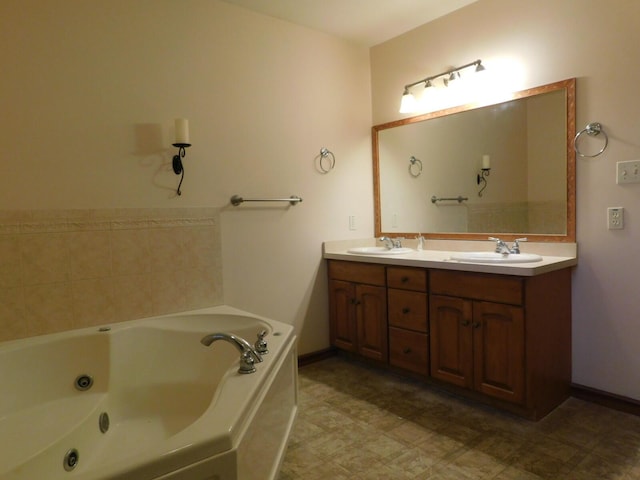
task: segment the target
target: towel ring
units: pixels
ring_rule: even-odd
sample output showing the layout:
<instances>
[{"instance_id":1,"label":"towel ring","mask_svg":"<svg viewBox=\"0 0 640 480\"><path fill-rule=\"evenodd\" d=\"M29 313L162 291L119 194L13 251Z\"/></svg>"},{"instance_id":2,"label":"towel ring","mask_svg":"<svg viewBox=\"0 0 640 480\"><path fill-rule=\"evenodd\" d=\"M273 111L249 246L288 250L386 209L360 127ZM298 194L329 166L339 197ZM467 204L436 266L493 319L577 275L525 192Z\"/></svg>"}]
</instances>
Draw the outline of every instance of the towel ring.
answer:
<instances>
[{"instance_id":1,"label":"towel ring","mask_svg":"<svg viewBox=\"0 0 640 480\"><path fill-rule=\"evenodd\" d=\"M577 133L574 139L574 149L577 154L582 157L588 157L590 158L598 156L604 152L607 147L608 143L608 137L603 129L601 124L597 122L593 122L588 124L584 129ZM598 136L601 132L604 136L604 146L596 153L592 155L583 154L579 149L577 143L578 139L583 133L587 133L587 135L592 136Z\"/></svg>"},{"instance_id":2,"label":"towel ring","mask_svg":"<svg viewBox=\"0 0 640 480\"><path fill-rule=\"evenodd\" d=\"M421 175L423 167L422 163L420 160L413 156L411 156L409 160L410 164L408 168L409 170L410 175L415 178L419 177ZM416 167L415 169L413 168Z\"/></svg>"},{"instance_id":3,"label":"towel ring","mask_svg":"<svg viewBox=\"0 0 640 480\"><path fill-rule=\"evenodd\" d=\"M323 174L329 173L335 166L335 155L330 151L327 148L323 147L320 151L319 167ZM325 159L329 159L329 165L326 169L322 161Z\"/></svg>"}]
</instances>

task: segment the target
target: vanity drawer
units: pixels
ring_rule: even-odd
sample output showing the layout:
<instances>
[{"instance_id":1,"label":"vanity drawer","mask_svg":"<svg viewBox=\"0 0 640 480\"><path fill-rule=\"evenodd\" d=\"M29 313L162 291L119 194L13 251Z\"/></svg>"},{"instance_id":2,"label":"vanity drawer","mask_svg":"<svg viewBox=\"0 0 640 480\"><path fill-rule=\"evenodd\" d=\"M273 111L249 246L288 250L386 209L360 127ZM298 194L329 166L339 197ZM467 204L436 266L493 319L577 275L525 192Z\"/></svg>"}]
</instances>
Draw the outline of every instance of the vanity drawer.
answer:
<instances>
[{"instance_id":1,"label":"vanity drawer","mask_svg":"<svg viewBox=\"0 0 640 480\"><path fill-rule=\"evenodd\" d=\"M415 292L393 289L388 289L388 318L389 324L398 327L426 333L427 329L428 301L426 293Z\"/></svg>"},{"instance_id":2,"label":"vanity drawer","mask_svg":"<svg viewBox=\"0 0 640 480\"><path fill-rule=\"evenodd\" d=\"M387 267L387 283L389 287L410 290L425 292L427 291L427 269L417 268Z\"/></svg>"},{"instance_id":3,"label":"vanity drawer","mask_svg":"<svg viewBox=\"0 0 640 480\"><path fill-rule=\"evenodd\" d=\"M440 270L430 270L430 293L444 295L516 305L523 305L524 282L522 277L516 276Z\"/></svg>"},{"instance_id":4,"label":"vanity drawer","mask_svg":"<svg viewBox=\"0 0 640 480\"><path fill-rule=\"evenodd\" d=\"M414 332L397 328L389 327L389 360L391 365L426 376L429 374L429 353L428 338L427 334Z\"/></svg>"},{"instance_id":5,"label":"vanity drawer","mask_svg":"<svg viewBox=\"0 0 640 480\"><path fill-rule=\"evenodd\" d=\"M385 268L383 265L333 260L328 260L328 274L330 279L342 280L352 282L373 285L382 286L386 285Z\"/></svg>"}]
</instances>

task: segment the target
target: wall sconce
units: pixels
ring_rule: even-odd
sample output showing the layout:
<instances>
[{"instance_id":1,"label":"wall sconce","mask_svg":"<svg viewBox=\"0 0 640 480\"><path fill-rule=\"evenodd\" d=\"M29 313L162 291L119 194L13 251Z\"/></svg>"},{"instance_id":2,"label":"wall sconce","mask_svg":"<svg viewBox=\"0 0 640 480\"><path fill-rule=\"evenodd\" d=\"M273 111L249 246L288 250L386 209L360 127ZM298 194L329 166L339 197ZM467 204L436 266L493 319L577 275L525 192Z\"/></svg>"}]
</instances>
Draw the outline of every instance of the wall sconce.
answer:
<instances>
[{"instance_id":1,"label":"wall sconce","mask_svg":"<svg viewBox=\"0 0 640 480\"><path fill-rule=\"evenodd\" d=\"M172 164L174 173L178 175L182 174L177 190L177 194L181 196L181 187L184 177L184 169L182 161L186 154L186 150L184 150L192 145L189 142L189 131L188 120L183 118L175 119L175 143L172 143L174 147L178 148L178 153L173 158Z\"/></svg>"},{"instance_id":2,"label":"wall sconce","mask_svg":"<svg viewBox=\"0 0 640 480\"><path fill-rule=\"evenodd\" d=\"M428 87L434 87L432 82L441 77L446 88L453 82L461 78L460 71L471 67L475 66L474 72L478 73L484 71L485 67L481 64L481 60L480 59L462 66L450 69L446 71L417 81L404 86L403 94L400 109L400 113L411 113L417 109L418 103L416 99L409 89L423 83L424 83L425 92Z\"/></svg>"},{"instance_id":3,"label":"wall sconce","mask_svg":"<svg viewBox=\"0 0 640 480\"><path fill-rule=\"evenodd\" d=\"M482 188L479 191L477 196L482 197L482 192L487 186L487 178L490 174L491 167L490 166L490 156L486 154L482 156L482 166L480 171L477 175L477 185L483 184Z\"/></svg>"}]
</instances>

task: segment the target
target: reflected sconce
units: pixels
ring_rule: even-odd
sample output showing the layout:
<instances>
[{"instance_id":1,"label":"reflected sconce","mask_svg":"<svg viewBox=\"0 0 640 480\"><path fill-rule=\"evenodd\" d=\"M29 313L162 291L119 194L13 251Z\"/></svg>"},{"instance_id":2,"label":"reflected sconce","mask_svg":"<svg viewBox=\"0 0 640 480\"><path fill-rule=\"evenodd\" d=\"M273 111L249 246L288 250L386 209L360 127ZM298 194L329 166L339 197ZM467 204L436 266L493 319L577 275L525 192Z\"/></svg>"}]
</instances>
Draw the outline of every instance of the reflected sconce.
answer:
<instances>
[{"instance_id":1,"label":"reflected sconce","mask_svg":"<svg viewBox=\"0 0 640 480\"><path fill-rule=\"evenodd\" d=\"M490 174L491 167L490 166L490 156L486 154L482 156L482 166L480 172L478 172L476 180L478 185L482 184L482 188L479 191L477 196L482 197L482 193L487 186L487 178Z\"/></svg>"},{"instance_id":2,"label":"reflected sconce","mask_svg":"<svg viewBox=\"0 0 640 480\"><path fill-rule=\"evenodd\" d=\"M175 143L172 143L174 147L178 148L178 153L173 156L172 164L173 170L176 175L182 175L177 189L177 195L181 196L181 187L184 177L184 169L182 161L186 154L186 148L190 147L192 143L189 143L189 129L188 120L183 118L175 119Z\"/></svg>"},{"instance_id":3,"label":"reflected sconce","mask_svg":"<svg viewBox=\"0 0 640 480\"><path fill-rule=\"evenodd\" d=\"M433 82L441 77L445 87L450 86L455 81L462 78L461 71L471 67L475 67L474 72L477 73L484 71L485 67L481 63L481 59L476 60L476 61L454 68L448 70L444 72L436 74L406 85L404 87L399 113L410 113L416 111L419 104L410 89L424 82L425 93L429 87L433 87Z\"/></svg>"}]
</instances>

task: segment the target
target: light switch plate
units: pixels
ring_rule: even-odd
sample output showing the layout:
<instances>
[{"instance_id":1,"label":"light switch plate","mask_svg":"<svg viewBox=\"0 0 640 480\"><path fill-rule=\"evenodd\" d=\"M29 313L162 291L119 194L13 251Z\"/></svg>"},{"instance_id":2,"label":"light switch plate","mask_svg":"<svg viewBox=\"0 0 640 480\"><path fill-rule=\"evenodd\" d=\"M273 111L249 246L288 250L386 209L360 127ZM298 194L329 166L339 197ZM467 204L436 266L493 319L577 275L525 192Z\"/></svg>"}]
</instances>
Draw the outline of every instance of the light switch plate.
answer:
<instances>
[{"instance_id":1,"label":"light switch plate","mask_svg":"<svg viewBox=\"0 0 640 480\"><path fill-rule=\"evenodd\" d=\"M607 207L607 228L611 230L614 229L624 229L624 207Z\"/></svg>"},{"instance_id":2,"label":"light switch plate","mask_svg":"<svg viewBox=\"0 0 640 480\"><path fill-rule=\"evenodd\" d=\"M631 160L629 161L620 161L616 163L616 183L621 184L640 183L640 160Z\"/></svg>"}]
</instances>

